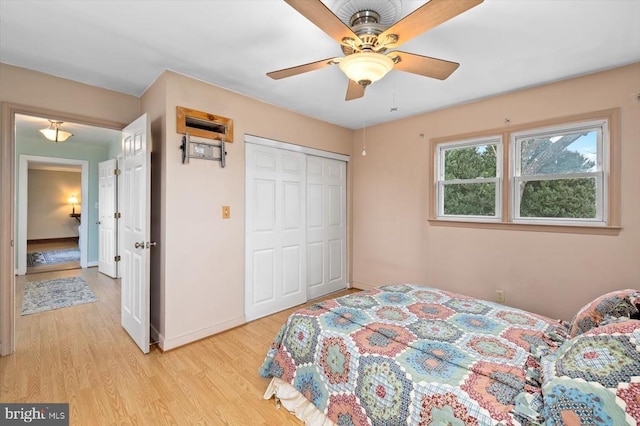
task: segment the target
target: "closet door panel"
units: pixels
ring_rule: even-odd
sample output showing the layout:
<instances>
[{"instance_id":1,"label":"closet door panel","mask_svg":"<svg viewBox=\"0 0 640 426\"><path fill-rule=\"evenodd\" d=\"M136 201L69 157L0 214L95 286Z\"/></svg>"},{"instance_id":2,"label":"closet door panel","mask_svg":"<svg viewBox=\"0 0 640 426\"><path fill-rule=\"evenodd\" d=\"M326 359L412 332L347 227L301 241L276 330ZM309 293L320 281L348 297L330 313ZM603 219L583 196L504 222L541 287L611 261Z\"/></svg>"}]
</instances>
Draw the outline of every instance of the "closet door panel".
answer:
<instances>
[{"instance_id":1,"label":"closet door panel","mask_svg":"<svg viewBox=\"0 0 640 426\"><path fill-rule=\"evenodd\" d=\"M346 276L346 163L342 161L308 155L307 160L307 243L308 299L314 299L347 287Z\"/></svg>"},{"instance_id":2,"label":"closet door panel","mask_svg":"<svg viewBox=\"0 0 640 426\"><path fill-rule=\"evenodd\" d=\"M306 176L306 160L304 154L286 151L269 147L246 144L246 203L245 228L246 232L245 263L245 316L248 321L306 302L306 244L305 240L306 228L305 182Z\"/></svg>"}]
</instances>

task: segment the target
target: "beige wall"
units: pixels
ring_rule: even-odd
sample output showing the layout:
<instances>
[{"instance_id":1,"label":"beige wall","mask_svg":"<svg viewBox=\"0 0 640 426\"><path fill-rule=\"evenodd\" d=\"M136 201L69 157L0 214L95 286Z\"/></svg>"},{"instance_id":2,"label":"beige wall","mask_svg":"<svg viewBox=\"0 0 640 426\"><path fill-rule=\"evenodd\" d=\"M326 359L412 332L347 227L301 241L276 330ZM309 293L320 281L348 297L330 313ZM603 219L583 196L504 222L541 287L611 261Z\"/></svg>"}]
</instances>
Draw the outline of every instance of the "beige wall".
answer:
<instances>
[{"instance_id":1,"label":"beige wall","mask_svg":"<svg viewBox=\"0 0 640 426\"><path fill-rule=\"evenodd\" d=\"M367 157L353 156L353 284L359 288L394 282L411 282L429 285L493 300L496 288L505 290L507 304L551 316L570 320L578 308L596 296L610 290L631 287L640 288L640 128L640 103L635 99L640 90L640 63L617 69L517 92L369 128L366 132ZM433 171L429 160L429 139L503 127L506 117L514 125L616 107L621 107L622 230L619 236L607 236L429 226L427 176ZM354 134L354 152L362 147L362 130Z\"/></svg>"},{"instance_id":2,"label":"beige wall","mask_svg":"<svg viewBox=\"0 0 640 426\"><path fill-rule=\"evenodd\" d=\"M28 207L27 230L27 240L42 239L77 237L79 223L68 215L72 212L72 206L67 203L67 199L72 195L76 195L80 203L81 185L81 172L29 169L28 174ZM76 212L80 213L79 203L76 207Z\"/></svg>"},{"instance_id":3,"label":"beige wall","mask_svg":"<svg viewBox=\"0 0 640 426\"><path fill-rule=\"evenodd\" d=\"M171 72L167 72L156 81L142 98L143 109L152 108L151 123L160 123L165 120L166 135L160 129L152 130L155 139L160 134L160 146L153 140L153 161L154 173L159 173L160 190L162 199L159 203L163 226L158 235L161 260L164 270L152 273L157 281L152 284L153 288L160 289L164 323L154 324L165 350L220 331L244 322L244 194L245 158L244 135L249 134L349 155L351 150L352 131L316 120ZM181 106L231 118L234 122L234 142L227 145L227 166L223 170L217 162L193 160L187 165L181 164L181 155L178 149L182 135L176 133L176 106ZM231 219L221 219L221 208L224 204L231 207ZM161 112L157 107L165 98L166 110ZM155 161L157 152L161 160Z\"/></svg>"},{"instance_id":4,"label":"beige wall","mask_svg":"<svg viewBox=\"0 0 640 426\"><path fill-rule=\"evenodd\" d=\"M56 111L69 115L80 117L86 117L94 120L118 123L124 126L138 117L140 109L140 102L138 97L124 94L87 85L18 67L0 63L0 101L13 103Z\"/></svg>"}]
</instances>

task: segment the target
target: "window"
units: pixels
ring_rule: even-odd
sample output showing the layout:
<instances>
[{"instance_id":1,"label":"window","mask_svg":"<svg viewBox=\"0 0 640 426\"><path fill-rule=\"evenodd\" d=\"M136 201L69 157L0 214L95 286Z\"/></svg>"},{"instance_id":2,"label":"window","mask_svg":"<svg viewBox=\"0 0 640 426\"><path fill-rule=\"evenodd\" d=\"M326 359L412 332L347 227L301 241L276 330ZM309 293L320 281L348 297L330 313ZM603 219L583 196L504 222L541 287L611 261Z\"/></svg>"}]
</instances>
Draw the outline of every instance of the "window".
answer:
<instances>
[{"instance_id":1,"label":"window","mask_svg":"<svg viewBox=\"0 0 640 426\"><path fill-rule=\"evenodd\" d=\"M443 144L438 146L437 196L439 201L438 217L463 219L465 218L500 219L500 208L502 149L501 137L495 137L476 140Z\"/></svg>"},{"instance_id":2,"label":"window","mask_svg":"<svg viewBox=\"0 0 640 426\"><path fill-rule=\"evenodd\" d=\"M536 222L605 224L604 193L605 184L604 155L604 139L607 132L606 121L574 124L552 129L544 129L528 132L520 132L512 134L512 145L514 149L512 165L513 186L511 194L514 222Z\"/></svg>"},{"instance_id":3,"label":"window","mask_svg":"<svg viewBox=\"0 0 640 426\"><path fill-rule=\"evenodd\" d=\"M432 153L435 170L430 182L433 193L431 199L430 222L437 225L460 226L512 227L526 229L557 230L564 226L563 232L575 232L618 233L620 228L619 108L539 123L522 125L484 132L469 136L432 139Z\"/></svg>"}]
</instances>

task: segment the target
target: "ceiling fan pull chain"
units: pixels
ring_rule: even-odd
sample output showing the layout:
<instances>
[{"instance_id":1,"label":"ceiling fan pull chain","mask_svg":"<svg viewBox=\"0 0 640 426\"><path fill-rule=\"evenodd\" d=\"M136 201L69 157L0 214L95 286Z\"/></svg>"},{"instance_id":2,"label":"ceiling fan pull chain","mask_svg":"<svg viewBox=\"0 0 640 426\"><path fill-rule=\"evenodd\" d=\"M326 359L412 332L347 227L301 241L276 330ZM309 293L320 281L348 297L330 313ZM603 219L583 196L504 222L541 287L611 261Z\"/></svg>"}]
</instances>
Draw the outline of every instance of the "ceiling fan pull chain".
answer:
<instances>
[{"instance_id":1,"label":"ceiling fan pull chain","mask_svg":"<svg viewBox=\"0 0 640 426\"><path fill-rule=\"evenodd\" d=\"M367 155L366 150L366 105L364 109L363 107L364 114L363 123L363 146L362 155L363 157Z\"/></svg>"}]
</instances>

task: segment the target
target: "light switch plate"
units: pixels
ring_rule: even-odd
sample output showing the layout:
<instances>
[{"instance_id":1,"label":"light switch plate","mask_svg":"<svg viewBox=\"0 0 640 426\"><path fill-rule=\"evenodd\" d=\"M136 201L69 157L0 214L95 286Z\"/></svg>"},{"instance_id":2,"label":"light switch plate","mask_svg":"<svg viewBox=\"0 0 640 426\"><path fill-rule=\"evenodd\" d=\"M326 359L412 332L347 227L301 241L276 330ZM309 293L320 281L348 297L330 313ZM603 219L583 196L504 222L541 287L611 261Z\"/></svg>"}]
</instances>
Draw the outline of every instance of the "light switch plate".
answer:
<instances>
[{"instance_id":1,"label":"light switch plate","mask_svg":"<svg viewBox=\"0 0 640 426\"><path fill-rule=\"evenodd\" d=\"M230 217L230 206L222 206L222 218L225 219L229 219Z\"/></svg>"}]
</instances>

